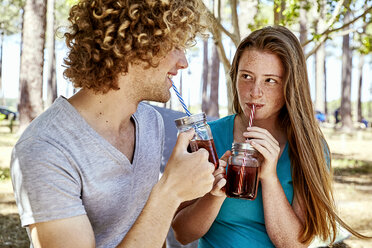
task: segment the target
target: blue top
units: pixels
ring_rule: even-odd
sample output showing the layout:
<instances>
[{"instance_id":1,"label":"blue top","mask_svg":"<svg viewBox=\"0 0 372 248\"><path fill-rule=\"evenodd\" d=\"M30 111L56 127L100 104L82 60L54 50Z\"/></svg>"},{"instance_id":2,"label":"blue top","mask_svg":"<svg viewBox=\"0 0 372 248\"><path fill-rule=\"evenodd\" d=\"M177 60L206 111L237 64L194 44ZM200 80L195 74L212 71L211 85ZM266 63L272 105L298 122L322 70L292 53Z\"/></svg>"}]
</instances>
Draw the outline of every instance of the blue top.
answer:
<instances>
[{"instance_id":1,"label":"blue top","mask_svg":"<svg viewBox=\"0 0 372 248\"><path fill-rule=\"evenodd\" d=\"M221 247L225 248L234 247L238 248L243 247L252 247L256 248L263 247L274 247L266 231L264 218L261 186L259 183L256 200L252 201L240 199L226 198L216 218L208 232L199 240L199 248L207 248L211 247L216 248ZM233 142L233 128L235 115L231 115L209 123L212 131L218 157L221 157L227 150L231 150L231 146ZM277 163L277 174L286 196L290 204L292 204L293 196L293 187L291 171L291 167L287 143L283 152Z\"/></svg>"}]
</instances>

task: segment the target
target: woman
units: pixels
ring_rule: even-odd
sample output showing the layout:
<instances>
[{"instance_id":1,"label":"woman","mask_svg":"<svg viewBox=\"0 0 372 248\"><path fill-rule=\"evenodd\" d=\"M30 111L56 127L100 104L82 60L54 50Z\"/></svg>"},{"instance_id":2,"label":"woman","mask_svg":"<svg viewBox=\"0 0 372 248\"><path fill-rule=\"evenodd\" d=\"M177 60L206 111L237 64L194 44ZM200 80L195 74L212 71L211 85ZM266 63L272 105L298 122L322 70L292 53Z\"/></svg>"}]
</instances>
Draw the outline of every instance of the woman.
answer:
<instances>
[{"instance_id":1,"label":"woman","mask_svg":"<svg viewBox=\"0 0 372 248\"><path fill-rule=\"evenodd\" d=\"M315 119L310 93L306 64L302 48L297 38L286 27L276 26L263 28L252 33L240 43L235 55L230 73L234 97L233 102L235 114L210 123L217 151L220 157L225 151L230 150L232 142L245 142L247 138L250 144L262 154L264 158L260 169L260 183L257 197L254 201L226 198L222 188L225 184L225 169L222 167L215 172L215 187L211 192L179 211L173 221L173 228L177 239L184 244L200 238L199 247L306 247L316 235L323 239L330 238L334 241L338 222L357 237L364 237L347 226L335 213L335 206L332 194L329 151L327 144ZM248 127L249 115L254 104L256 109L252 127ZM228 152L221 158L226 160Z\"/></svg>"}]
</instances>

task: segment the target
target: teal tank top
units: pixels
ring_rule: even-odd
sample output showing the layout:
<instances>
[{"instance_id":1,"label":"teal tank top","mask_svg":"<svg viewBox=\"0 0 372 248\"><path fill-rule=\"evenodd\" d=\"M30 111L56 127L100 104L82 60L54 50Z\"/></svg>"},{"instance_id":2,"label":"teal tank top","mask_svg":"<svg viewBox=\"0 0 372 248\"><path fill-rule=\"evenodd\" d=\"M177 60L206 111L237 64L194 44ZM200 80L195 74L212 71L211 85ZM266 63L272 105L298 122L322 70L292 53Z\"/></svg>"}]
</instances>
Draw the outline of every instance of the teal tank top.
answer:
<instances>
[{"instance_id":1,"label":"teal tank top","mask_svg":"<svg viewBox=\"0 0 372 248\"><path fill-rule=\"evenodd\" d=\"M216 218L208 232L199 240L199 248L247 248L274 247L266 231L264 219L261 184L257 192L257 198L253 201L238 199L226 198ZM233 142L233 128L235 115L231 115L209 123L211 128L218 156L221 157L227 150L231 150L231 146ZM278 161L277 168L277 174L286 196L290 204L292 204L293 196L293 187L289 154L287 143L283 152Z\"/></svg>"}]
</instances>

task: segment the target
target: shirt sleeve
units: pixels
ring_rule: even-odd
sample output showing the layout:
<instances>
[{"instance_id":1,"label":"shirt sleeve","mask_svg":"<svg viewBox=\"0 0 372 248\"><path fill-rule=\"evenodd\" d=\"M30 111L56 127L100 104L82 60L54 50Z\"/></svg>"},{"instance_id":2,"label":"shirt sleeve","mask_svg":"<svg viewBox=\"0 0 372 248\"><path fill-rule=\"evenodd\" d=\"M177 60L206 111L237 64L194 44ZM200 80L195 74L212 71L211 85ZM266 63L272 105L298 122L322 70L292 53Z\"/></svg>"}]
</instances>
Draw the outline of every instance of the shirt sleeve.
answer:
<instances>
[{"instance_id":1,"label":"shirt sleeve","mask_svg":"<svg viewBox=\"0 0 372 248\"><path fill-rule=\"evenodd\" d=\"M12 152L11 167L11 175L16 202L18 207L22 225L23 227L31 224L82 215L86 214L81 197L81 181L77 170L73 168L71 159L68 159L60 148L56 144L54 145L49 142L40 140L29 139L16 145Z\"/></svg>"}]
</instances>

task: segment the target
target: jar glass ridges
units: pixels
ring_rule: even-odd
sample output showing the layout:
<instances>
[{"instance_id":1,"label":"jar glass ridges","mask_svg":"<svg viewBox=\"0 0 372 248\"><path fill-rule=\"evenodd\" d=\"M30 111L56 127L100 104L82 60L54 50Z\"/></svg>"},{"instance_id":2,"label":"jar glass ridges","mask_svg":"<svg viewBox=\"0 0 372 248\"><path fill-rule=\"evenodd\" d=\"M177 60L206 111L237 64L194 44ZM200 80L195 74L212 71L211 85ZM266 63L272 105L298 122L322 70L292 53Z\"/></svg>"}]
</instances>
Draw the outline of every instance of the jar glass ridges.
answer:
<instances>
[{"instance_id":1,"label":"jar glass ridges","mask_svg":"<svg viewBox=\"0 0 372 248\"><path fill-rule=\"evenodd\" d=\"M215 165L215 169L217 169L219 165L219 161L213 139L212 133L209 126L206 121L206 115L203 111L203 113L193 115L180 118L175 120L176 125L179 132L183 132L193 128L195 129L195 134L193 138L190 142L188 149L189 152L194 152L201 148L206 149L209 153L209 161Z\"/></svg>"},{"instance_id":2,"label":"jar glass ridges","mask_svg":"<svg viewBox=\"0 0 372 248\"><path fill-rule=\"evenodd\" d=\"M252 200L256 199L259 177L259 168L261 160L261 156L259 152L255 149L248 143L232 143L232 156L229 157L227 174L226 195L232 198L238 198Z\"/></svg>"}]
</instances>

